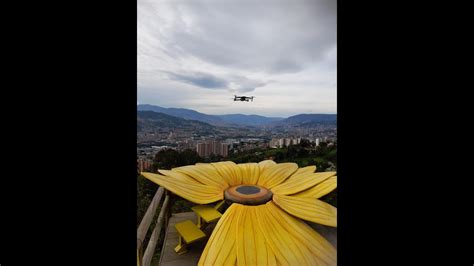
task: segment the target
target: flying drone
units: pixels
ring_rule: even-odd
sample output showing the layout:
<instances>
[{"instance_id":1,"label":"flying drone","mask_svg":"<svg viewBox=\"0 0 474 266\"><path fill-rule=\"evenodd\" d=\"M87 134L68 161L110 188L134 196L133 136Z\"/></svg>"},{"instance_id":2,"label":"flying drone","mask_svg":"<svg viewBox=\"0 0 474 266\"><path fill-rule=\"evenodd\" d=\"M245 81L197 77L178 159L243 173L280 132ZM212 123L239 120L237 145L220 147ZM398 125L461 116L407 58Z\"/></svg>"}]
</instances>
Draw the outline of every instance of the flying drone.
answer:
<instances>
[{"instance_id":1,"label":"flying drone","mask_svg":"<svg viewBox=\"0 0 474 266\"><path fill-rule=\"evenodd\" d=\"M256 97L252 96L240 96L234 95L234 101L247 101L247 103L250 99L253 103L253 99Z\"/></svg>"}]
</instances>

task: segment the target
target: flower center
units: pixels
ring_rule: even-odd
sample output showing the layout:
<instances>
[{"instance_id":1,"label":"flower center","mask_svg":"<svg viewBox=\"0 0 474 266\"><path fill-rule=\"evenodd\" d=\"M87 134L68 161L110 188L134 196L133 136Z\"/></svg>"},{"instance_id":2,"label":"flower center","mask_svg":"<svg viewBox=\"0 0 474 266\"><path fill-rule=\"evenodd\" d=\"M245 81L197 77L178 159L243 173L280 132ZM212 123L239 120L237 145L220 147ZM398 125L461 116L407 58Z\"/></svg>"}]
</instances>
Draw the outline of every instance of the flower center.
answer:
<instances>
[{"instance_id":1,"label":"flower center","mask_svg":"<svg viewBox=\"0 0 474 266\"><path fill-rule=\"evenodd\" d=\"M260 205L266 203L272 199L272 192L265 188L255 185L248 185L244 184L242 185L234 186L229 188L225 190L224 195L225 199L232 202L247 205Z\"/></svg>"}]
</instances>

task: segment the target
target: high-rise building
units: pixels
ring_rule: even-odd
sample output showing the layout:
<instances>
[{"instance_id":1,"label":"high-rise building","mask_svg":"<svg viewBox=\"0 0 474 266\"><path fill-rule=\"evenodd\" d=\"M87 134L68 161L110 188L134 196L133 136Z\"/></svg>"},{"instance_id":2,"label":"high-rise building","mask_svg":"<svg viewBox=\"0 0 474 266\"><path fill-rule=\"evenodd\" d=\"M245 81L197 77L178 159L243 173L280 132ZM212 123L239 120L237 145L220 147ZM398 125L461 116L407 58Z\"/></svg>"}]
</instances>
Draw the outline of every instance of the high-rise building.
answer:
<instances>
[{"instance_id":1,"label":"high-rise building","mask_svg":"<svg viewBox=\"0 0 474 266\"><path fill-rule=\"evenodd\" d=\"M207 148L206 143L200 143L196 144L196 150L199 156L201 157L205 157L209 156L207 154Z\"/></svg>"},{"instance_id":2,"label":"high-rise building","mask_svg":"<svg viewBox=\"0 0 474 266\"><path fill-rule=\"evenodd\" d=\"M229 147L227 143L222 143L221 142L220 147L219 155L224 156L222 157L227 157L228 155Z\"/></svg>"},{"instance_id":3,"label":"high-rise building","mask_svg":"<svg viewBox=\"0 0 474 266\"><path fill-rule=\"evenodd\" d=\"M213 141L209 144L211 144L211 153L218 155L220 154L220 145L221 143L217 141Z\"/></svg>"},{"instance_id":4,"label":"high-rise building","mask_svg":"<svg viewBox=\"0 0 474 266\"><path fill-rule=\"evenodd\" d=\"M269 144L270 148L276 148L280 146L279 141L281 139L273 138L272 138Z\"/></svg>"},{"instance_id":5,"label":"high-rise building","mask_svg":"<svg viewBox=\"0 0 474 266\"><path fill-rule=\"evenodd\" d=\"M228 157L229 146L227 143L223 143L213 140L215 141L207 141L200 143L196 144L196 150L199 156L204 157L204 158L208 157L212 154L219 155L224 157Z\"/></svg>"},{"instance_id":6,"label":"high-rise building","mask_svg":"<svg viewBox=\"0 0 474 266\"><path fill-rule=\"evenodd\" d=\"M138 162L138 168L140 172L149 171L151 171L152 163L152 161L141 159L139 159Z\"/></svg>"},{"instance_id":7,"label":"high-rise building","mask_svg":"<svg viewBox=\"0 0 474 266\"><path fill-rule=\"evenodd\" d=\"M212 152L213 154L213 149L212 144L211 142L206 142L205 144L206 150L205 157L211 156L210 155Z\"/></svg>"}]
</instances>

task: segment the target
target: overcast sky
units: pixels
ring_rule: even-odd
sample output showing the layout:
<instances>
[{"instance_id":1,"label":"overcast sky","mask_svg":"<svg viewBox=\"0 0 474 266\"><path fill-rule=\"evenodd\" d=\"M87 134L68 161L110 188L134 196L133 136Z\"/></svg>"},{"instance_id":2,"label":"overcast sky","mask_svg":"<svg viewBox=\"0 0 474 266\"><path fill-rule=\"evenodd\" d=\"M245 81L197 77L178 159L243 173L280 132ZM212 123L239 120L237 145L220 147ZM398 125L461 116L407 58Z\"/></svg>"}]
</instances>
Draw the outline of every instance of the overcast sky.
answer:
<instances>
[{"instance_id":1,"label":"overcast sky","mask_svg":"<svg viewBox=\"0 0 474 266\"><path fill-rule=\"evenodd\" d=\"M187 108L210 114L227 114L236 113L286 117L301 113L336 113L337 104L336 61L337 52L336 41L336 0L330 0L234 0L230 1L224 0L138 0L138 48L137 52L138 68L138 103L158 105L164 107L174 107ZM236 102L232 100L234 94L252 96L256 97L253 102Z\"/></svg>"}]
</instances>

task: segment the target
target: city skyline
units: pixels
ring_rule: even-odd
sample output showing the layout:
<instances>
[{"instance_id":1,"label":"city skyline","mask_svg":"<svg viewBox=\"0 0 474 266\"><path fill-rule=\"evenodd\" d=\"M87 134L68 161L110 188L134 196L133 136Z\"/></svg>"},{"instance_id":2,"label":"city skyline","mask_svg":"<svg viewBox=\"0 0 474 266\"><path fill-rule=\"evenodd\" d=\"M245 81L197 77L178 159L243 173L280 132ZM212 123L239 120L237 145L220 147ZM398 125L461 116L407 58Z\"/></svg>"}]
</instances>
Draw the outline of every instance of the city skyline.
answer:
<instances>
[{"instance_id":1,"label":"city skyline","mask_svg":"<svg viewBox=\"0 0 474 266\"><path fill-rule=\"evenodd\" d=\"M237 2L217 1L202 1L198 6L191 1L150 1L138 0L138 48L137 52L138 68L138 103L180 108L192 109L207 114L228 114L235 113L282 117L286 117L300 113L337 113L336 48L336 3L330 0L312 1L295 1L290 4L286 1L264 1L259 5L246 0ZM256 96L254 102L236 102L232 100L233 95L249 95Z\"/></svg>"}]
</instances>

